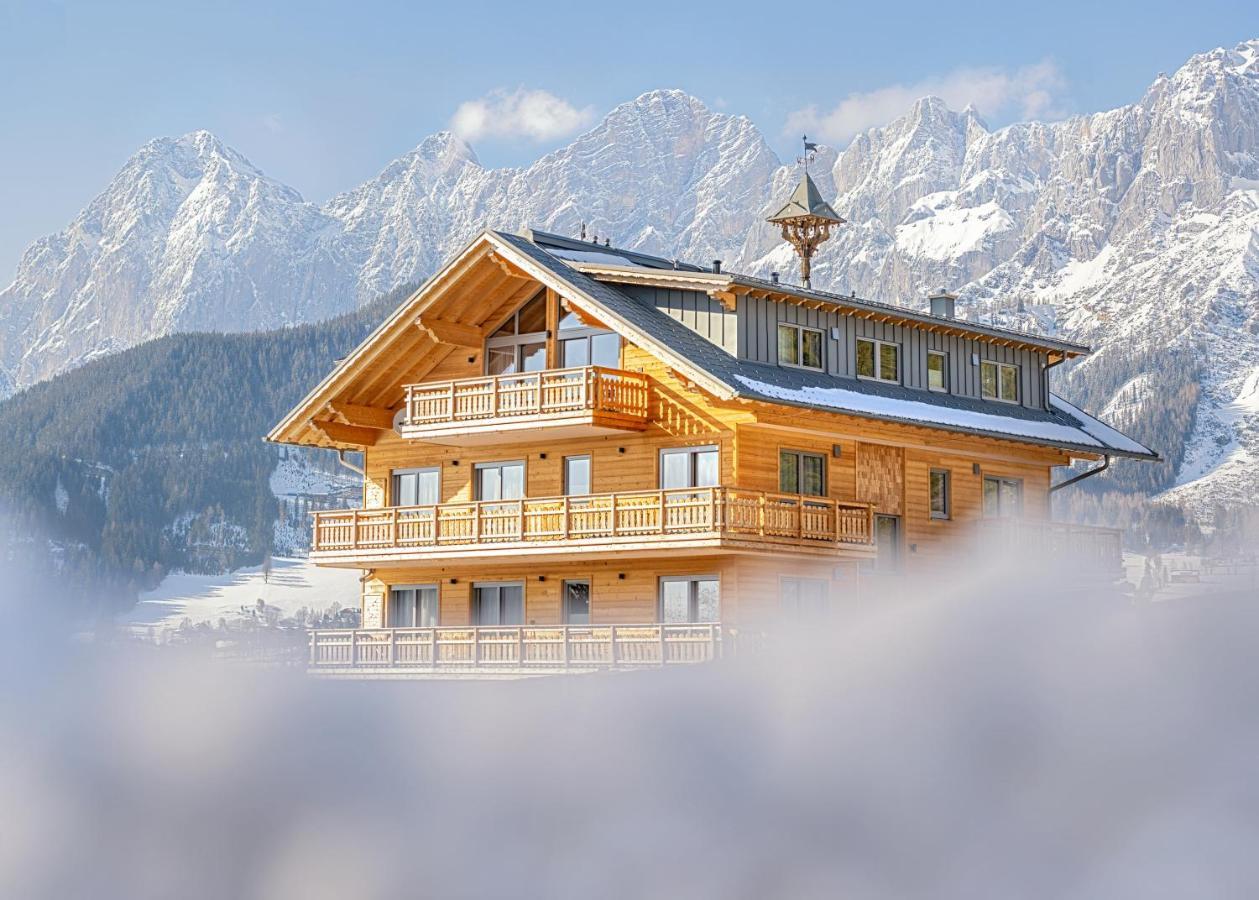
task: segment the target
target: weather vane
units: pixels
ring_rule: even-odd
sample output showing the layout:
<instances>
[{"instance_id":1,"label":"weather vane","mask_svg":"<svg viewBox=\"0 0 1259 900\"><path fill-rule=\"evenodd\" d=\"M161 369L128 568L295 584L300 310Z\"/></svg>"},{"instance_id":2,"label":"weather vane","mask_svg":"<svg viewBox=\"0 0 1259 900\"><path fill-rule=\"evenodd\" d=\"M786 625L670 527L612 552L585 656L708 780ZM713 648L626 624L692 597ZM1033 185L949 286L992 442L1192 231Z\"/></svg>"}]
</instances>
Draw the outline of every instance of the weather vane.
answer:
<instances>
[{"instance_id":1,"label":"weather vane","mask_svg":"<svg viewBox=\"0 0 1259 900\"><path fill-rule=\"evenodd\" d=\"M797 162L802 164L807 173L809 164L814 160L817 154L817 143L808 141L807 135L803 135L802 140L804 148L804 154L797 158Z\"/></svg>"}]
</instances>

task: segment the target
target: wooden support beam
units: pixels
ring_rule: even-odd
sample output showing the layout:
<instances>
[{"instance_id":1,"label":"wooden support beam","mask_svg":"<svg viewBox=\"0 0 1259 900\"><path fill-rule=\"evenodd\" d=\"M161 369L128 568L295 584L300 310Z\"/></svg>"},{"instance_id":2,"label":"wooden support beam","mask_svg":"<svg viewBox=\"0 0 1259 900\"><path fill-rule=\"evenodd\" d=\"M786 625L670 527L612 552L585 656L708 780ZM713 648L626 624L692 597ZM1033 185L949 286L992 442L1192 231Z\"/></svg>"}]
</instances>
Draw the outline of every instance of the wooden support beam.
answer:
<instances>
[{"instance_id":1,"label":"wooden support beam","mask_svg":"<svg viewBox=\"0 0 1259 900\"><path fill-rule=\"evenodd\" d=\"M491 251L490 258L508 275L512 277L532 280L532 276L519 267L513 262L503 257L496 252Z\"/></svg>"},{"instance_id":2,"label":"wooden support beam","mask_svg":"<svg viewBox=\"0 0 1259 900\"><path fill-rule=\"evenodd\" d=\"M374 446L379 438L381 430L320 419L312 419L309 424L334 443L365 447Z\"/></svg>"},{"instance_id":3,"label":"wooden support beam","mask_svg":"<svg viewBox=\"0 0 1259 900\"><path fill-rule=\"evenodd\" d=\"M387 429L393 429L394 412L386 408L341 402L329 402L325 407L331 412L345 418L348 424L370 428Z\"/></svg>"},{"instance_id":4,"label":"wooden support beam","mask_svg":"<svg viewBox=\"0 0 1259 900\"><path fill-rule=\"evenodd\" d=\"M714 290L708 291L708 295L719 303L726 309L732 312L736 310L737 296L733 291L727 290Z\"/></svg>"},{"instance_id":5,"label":"wooden support beam","mask_svg":"<svg viewBox=\"0 0 1259 900\"><path fill-rule=\"evenodd\" d=\"M463 324L435 318L422 317L416 320L416 326L422 331L426 333L436 342L458 346L480 348L484 340L484 330L480 327Z\"/></svg>"}]
</instances>

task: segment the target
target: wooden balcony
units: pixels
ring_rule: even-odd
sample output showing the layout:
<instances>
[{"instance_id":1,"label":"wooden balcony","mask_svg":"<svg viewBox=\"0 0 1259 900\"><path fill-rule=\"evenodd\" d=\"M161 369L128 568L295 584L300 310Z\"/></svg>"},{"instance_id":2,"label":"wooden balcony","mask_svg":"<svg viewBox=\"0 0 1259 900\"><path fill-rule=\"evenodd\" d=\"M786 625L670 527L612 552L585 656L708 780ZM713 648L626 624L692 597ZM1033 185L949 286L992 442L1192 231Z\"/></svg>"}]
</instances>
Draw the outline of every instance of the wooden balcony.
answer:
<instances>
[{"instance_id":1,"label":"wooden balcony","mask_svg":"<svg viewBox=\"0 0 1259 900\"><path fill-rule=\"evenodd\" d=\"M649 383L646 375L596 366L406 385L405 404L397 423L400 436L437 443L472 445L528 440L528 432L545 429L545 437L553 439L645 430L649 411Z\"/></svg>"},{"instance_id":2,"label":"wooden balcony","mask_svg":"<svg viewBox=\"0 0 1259 900\"><path fill-rule=\"evenodd\" d=\"M628 551L663 554L681 549L696 553L729 551L800 552L822 556L845 552L872 557L872 508L867 504L721 487L625 492L579 496L319 512L313 513L312 560L323 564L352 566L466 558L616 554Z\"/></svg>"},{"instance_id":3,"label":"wooden balcony","mask_svg":"<svg viewBox=\"0 0 1259 900\"><path fill-rule=\"evenodd\" d=\"M1069 573L1090 576L1123 577L1123 530L1052 521L1012 518L980 519L979 534L981 549L984 553L1001 552L1026 555L1030 558L1062 561L1070 564Z\"/></svg>"},{"instance_id":4,"label":"wooden balcony","mask_svg":"<svg viewBox=\"0 0 1259 900\"><path fill-rule=\"evenodd\" d=\"M722 656L722 625L712 624L642 624L622 625L478 626L315 631L310 634L310 668L320 674L376 677L387 675L409 677L430 675L464 677L540 675L567 672L636 669L711 661Z\"/></svg>"}]
</instances>

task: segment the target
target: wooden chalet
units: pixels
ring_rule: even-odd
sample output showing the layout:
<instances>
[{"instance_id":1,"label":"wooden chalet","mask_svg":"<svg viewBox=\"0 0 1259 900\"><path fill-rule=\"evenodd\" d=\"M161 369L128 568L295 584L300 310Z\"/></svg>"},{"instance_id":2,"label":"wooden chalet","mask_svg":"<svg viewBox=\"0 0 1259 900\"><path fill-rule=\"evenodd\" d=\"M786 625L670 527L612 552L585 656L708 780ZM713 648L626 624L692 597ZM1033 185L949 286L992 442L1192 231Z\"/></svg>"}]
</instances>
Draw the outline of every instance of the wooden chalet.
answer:
<instances>
[{"instance_id":1,"label":"wooden chalet","mask_svg":"<svg viewBox=\"0 0 1259 900\"><path fill-rule=\"evenodd\" d=\"M1053 366L1089 351L1076 344L957 319L950 295L933 297L931 313L691 265L549 233L484 231L452 258L346 358L268 434L269 441L363 453L363 508L314 513L312 558L317 564L362 570L362 629L314 634L312 665L345 673L512 673L654 665L712 658L736 632L821 608L883 574L944 561L950 539L981 530L989 541L1080 548L1102 569L1118 573L1119 534L1050 522L1051 472L1076 460L1156 459L1155 453L1050 393ZM811 205L817 191L805 174L799 194Z\"/></svg>"}]
</instances>

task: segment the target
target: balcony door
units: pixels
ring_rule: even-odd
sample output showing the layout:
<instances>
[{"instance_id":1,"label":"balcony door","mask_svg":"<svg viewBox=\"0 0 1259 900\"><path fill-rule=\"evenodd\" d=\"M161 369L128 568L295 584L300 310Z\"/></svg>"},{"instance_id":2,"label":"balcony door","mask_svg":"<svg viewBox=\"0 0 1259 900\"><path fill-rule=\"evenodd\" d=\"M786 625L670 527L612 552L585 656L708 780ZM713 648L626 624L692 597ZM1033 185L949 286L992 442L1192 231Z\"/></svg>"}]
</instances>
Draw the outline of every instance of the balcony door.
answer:
<instances>
[{"instance_id":1,"label":"balcony door","mask_svg":"<svg viewBox=\"0 0 1259 900\"><path fill-rule=\"evenodd\" d=\"M718 576L666 576L659 579L659 620L666 624L715 623L720 621L720 592Z\"/></svg>"},{"instance_id":2,"label":"balcony door","mask_svg":"<svg viewBox=\"0 0 1259 900\"><path fill-rule=\"evenodd\" d=\"M504 582L502 583L474 583L472 615L473 624L477 626L518 626L524 623L524 585L520 582Z\"/></svg>"},{"instance_id":3,"label":"balcony door","mask_svg":"<svg viewBox=\"0 0 1259 900\"><path fill-rule=\"evenodd\" d=\"M523 498L525 485L525 466L523 461L480 463L476 464L476 499L482 501L514 500Z\"/></svg>"},{"instance_id":4,"label":"balcony door","mask_svg":"<svg viewBox=\"0 0 1259 900\"><path fill-rule=\"evenodd\" d=\"M563 611L565 624L574 625L590 625L590 610L591 588L589 580L564 580L563 585Z\"/></svg>"},{"instance_id":5,"label":"balcony door","mask_svg":"<svg viewBox=\"0 0 1259 900\"><path fill-rule=\"evenodd\" d=\"M432 506L440 503L440 468L395 469L392 473L392 506Z\"/></svg>"},{"instance_id":6,"label":"balcony door","mask_svg":"<svg viewBox=\"0 0 1259 900\"><path fill-rule=\"evenodd\" d=\"M660 488L666 490L679 490L693 488L713 487L718 485L720 469L718 448L714 446L671 448L660 451Z\"/></svg>"},{"instance_id":7,"label":"balcony door","mask_svg":"<svg viewBox=\"0 0 1259 900\"><path fill-rule=\"evenodd\" d=\"M434 585L397 585L390 590L389 627L396 628L425 627L435 627L438 623L438 587Z\"/></svg>"}]
</instances>

